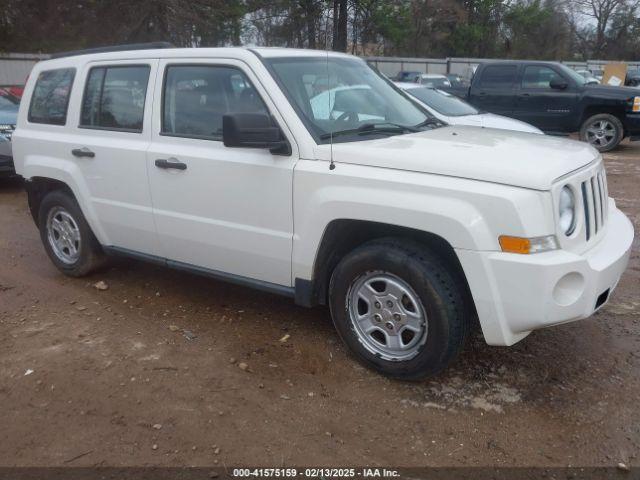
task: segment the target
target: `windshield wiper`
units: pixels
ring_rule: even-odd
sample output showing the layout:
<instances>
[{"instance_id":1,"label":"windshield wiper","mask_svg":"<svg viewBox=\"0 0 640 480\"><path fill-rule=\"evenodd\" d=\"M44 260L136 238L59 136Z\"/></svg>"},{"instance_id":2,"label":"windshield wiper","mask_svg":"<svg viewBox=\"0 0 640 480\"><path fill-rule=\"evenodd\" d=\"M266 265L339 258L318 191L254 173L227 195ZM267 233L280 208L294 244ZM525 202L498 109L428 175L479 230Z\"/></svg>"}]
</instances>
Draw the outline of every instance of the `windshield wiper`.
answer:
<instances>
[{"instance_id":1,"label":"windshield wiper","mask_svg":"<svg viewBox=\"0 0 640 480\"><path fill-rule=\"evenodd\" d=\"M444 125L444 122L436 118L427 118L427 119L414 127L416 131L420 131L419 129L420 127L431 126L440 126Z\"/></svg>"},{"instance_id":2,"label":"windshield wiper","mask_svg":"<svg viewBox=\"0 0 640 480\"><path fill-rule=\"evenodd\" d=\"M372 133L393 133L410 132L415 133L421 130L415 127L398 124L391 122L377 122L375 123L366 123L356 128L327 133L321 135L320 139L324 140L335 136L355 134L356 135L364 135Z\"/></svg>"}]
</instances>

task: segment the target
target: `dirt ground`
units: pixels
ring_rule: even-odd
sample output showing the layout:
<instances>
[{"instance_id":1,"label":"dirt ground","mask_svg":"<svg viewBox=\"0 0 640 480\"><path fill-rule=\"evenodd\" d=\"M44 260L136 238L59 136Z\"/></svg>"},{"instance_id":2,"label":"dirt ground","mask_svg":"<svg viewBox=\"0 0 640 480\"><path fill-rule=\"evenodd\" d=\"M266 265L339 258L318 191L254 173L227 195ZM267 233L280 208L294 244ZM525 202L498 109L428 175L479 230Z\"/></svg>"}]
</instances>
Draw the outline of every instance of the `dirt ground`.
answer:
<instances>
[{"instance_id":1,"label":"dirt ground","mask_svg":"<svg viewBox=\"0 0 640 480\"><path fill-rule=\"evenodd\" d=\"M631 263L609 304L591 319L537 332L511 348L489 347L476 337L459 360L440 377L419 383L395 382L360 367L339 343L326 310L297 308L290 300L138 262L121 261L107 271L82 280L63 277L46 257L28 210L20 182L0 180L0 466L183 466L228 465L513 466L593 466L640 465L640 242L636 237ZM606 155L610 192L640 231L640 142ZM109 286L103 292L92 285L101 280Z\"/></svg>"}]
</instances>

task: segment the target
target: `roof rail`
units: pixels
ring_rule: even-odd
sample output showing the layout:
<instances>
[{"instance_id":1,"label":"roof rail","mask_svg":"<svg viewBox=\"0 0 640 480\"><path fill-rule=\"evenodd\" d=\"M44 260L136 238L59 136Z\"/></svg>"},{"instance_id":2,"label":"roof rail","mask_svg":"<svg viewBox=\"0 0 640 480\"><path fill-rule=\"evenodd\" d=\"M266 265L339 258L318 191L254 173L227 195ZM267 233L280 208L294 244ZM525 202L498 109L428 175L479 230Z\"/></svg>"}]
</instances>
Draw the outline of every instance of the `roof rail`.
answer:
<instances>
[{"instance_id":1,"label":"roof rail","mask_svg":"<svg viewBox=\"0 0 640 480\"><path fill-rule=\"evenodd\" d=\"M128 44L109 46L80 50L55 53L51 54L50 58L52 59L89 54L125 51L139 50L160 49L175 48L175 46L168 42L151 42L145 43Z\"/></svg>"}]
</instances>

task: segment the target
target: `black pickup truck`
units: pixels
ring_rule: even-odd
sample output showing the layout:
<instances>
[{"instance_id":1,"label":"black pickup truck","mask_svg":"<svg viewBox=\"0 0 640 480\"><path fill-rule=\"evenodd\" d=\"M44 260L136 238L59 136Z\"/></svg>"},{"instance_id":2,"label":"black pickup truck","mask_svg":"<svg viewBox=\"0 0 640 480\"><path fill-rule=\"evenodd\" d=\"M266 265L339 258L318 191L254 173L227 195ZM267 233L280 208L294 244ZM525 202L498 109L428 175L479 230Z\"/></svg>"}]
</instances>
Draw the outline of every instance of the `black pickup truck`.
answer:
<instances>
[{"instance_id":1,"label":"black pickup truck","mask_svg":"<svg viewBox=\"0 0 640 480\"><path fill-rule=\"evenodd\" d=\"M636 88L595 85L586 85L583 77L565 65L553 62L521 61L496 61L479 65L473 77L470 87L465 89L450 89L452 93L462 97L477 108L493 113L511 117L527 122L550 134L564 134L579 132L581 139L588 142L601 152L612 150L626 137L640 141L640 89Z\"/></svg>"}]
</instances>

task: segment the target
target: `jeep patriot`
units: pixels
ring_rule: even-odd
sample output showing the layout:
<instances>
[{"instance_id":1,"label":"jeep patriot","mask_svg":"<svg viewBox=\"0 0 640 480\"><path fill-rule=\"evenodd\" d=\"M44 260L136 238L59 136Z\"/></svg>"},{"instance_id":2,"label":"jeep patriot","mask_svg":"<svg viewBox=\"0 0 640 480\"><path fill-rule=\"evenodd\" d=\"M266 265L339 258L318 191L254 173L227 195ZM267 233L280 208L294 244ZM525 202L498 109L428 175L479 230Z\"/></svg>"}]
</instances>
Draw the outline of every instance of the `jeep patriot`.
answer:
<instances>
[{"instance_id":1,"label":"jeep patriot","mask_svg":"<svg viewBox=\"0 0 640 480\"><path fill-rule=\"evenodd\" d=\"M488 344L508 346L518 342L534 330L589 317L607 302L627 265L634 234L631 223L609 196L602 156L589 144L556 137L469 126L450 126L431 116L421 105L357 57L331 52L270 48L151 48L139 47L77 52L37 63L27 83L12 142L16 171L25 178L30 210L49 258L62 273L77 278L101 267L110 255L128 256L289 296L303 306L328 305L339 336L361 362L387 375L409 379L435 374L445 368L462 348L471 328L478 323Z\"/></svg>"}]
</instances>

